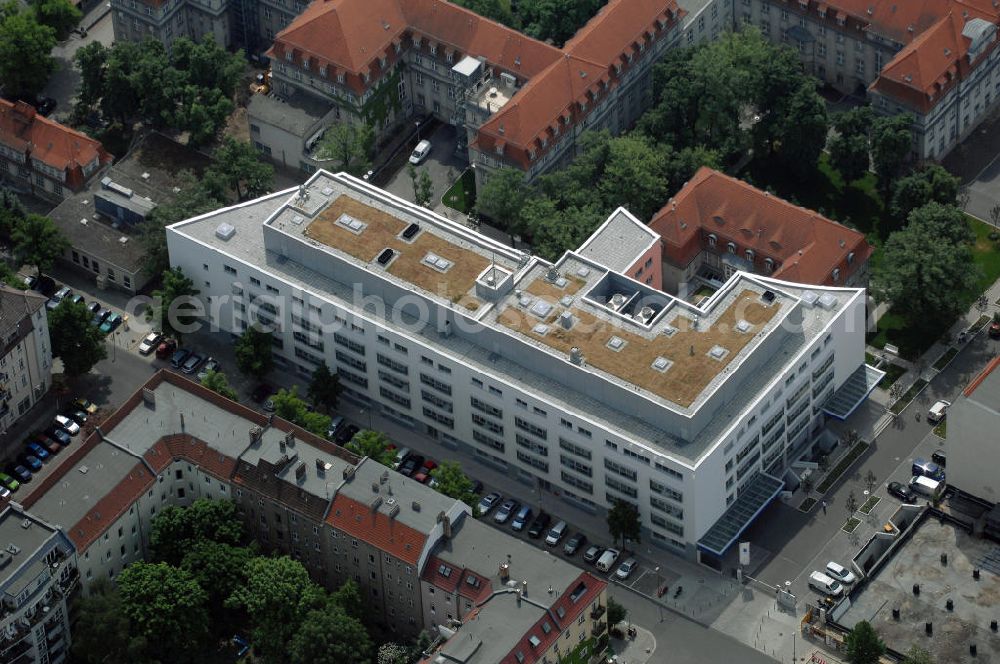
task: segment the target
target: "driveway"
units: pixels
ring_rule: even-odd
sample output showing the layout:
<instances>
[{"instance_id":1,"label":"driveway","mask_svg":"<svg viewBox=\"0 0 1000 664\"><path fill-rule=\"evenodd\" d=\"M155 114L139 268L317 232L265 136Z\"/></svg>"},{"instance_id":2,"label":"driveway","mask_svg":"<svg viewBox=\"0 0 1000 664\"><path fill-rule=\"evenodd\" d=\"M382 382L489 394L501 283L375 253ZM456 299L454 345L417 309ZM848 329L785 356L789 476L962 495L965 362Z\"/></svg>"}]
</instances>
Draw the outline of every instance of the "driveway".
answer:
<instances>
[{"instance_id":1,"label":"driveway","mask_svg":"<svg viewBox=\"0 0 1000 664\"><path fill-rule=\"evenodd\" d=\"M56 62L56 68L41 94L56 99L57 105L51 117L60 122L67 122L72 112L74 99L78 93L81 79L79 72L73 67L73 57L79 49L93 42L98 42L110 47L114 39L111 13L108 2L100 2L87 13L80 22L80 27L87 28L87 37L81 37L74 33L66 40L57 44L51 53Z\"/></svg>"},{"instance_id":2,"label":"driveway","mask_svg":"<svg viewBox=\"0 0 1000 664\"><path fill-rule=\"evenodd\" d=\"M982 123L975 131L945 157L943 164L950 172L959 177L964 190L968 196L968 201L965 207L966 212L984 221L990 221L990 209L1000 203L1000 111L996 113Z\"/></svg>"},{"instance_id":3,"label":"driveway","mask_svg":"<svg viewBox=\"0 0 1000 664\"><path fill-rule=\"evenodd\" d=\"M418 172L426 172L430 175L433 185L432 206L436 205L444 193L469 165L464 157L456 156L457 133L456 128L450 125L442 124L429 136L420 136L431 141L432 150L428 158L420 165L416 167ZM400 159L398 170L390 177L388 182L383 188L396 195L409 201L414 201L413 184L408 172L406 159Z\"/></svg>"}]
</instances>

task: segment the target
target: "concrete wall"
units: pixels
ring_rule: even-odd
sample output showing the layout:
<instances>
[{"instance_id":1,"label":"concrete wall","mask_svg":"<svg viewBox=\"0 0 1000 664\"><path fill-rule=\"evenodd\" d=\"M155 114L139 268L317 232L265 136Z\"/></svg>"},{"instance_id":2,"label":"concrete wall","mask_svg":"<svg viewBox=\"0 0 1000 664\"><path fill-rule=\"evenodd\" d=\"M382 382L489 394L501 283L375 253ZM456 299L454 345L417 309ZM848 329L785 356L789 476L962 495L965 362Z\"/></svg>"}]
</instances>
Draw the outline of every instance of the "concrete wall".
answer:
<instances>
[{"instance_id":1,"label":"concrete wall","mask_svg":"<svg viewBox=\"0 0 1000 664\"><path fill-rule=\"evenodd\" d=\"M957 399L948 411L948 457L947 476L950 484L970 494L994 503L1000 501L1000 448L997 444L997 432L1000 428L1000 413L975 400L975 391L972 398L962 396ZM977 389L984 389L988 386L981 386Z\"/></svg>"}]
</instances>

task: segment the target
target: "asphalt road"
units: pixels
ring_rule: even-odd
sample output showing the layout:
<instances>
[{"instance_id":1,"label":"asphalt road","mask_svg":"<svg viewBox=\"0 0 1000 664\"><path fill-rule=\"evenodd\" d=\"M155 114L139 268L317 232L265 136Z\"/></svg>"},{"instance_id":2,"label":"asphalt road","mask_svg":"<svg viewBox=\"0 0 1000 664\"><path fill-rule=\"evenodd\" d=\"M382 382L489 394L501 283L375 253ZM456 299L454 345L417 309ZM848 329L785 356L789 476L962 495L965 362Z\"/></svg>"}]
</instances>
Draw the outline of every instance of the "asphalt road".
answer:
<instances>
[{"instance_id":1,"label":"asphalt road","mask_svg":"<svg viewBox=\"0 0 1000 664\"><path fill-rule=\"evenodd\" d=\"M80 75L73 65L73 58L77 50L93 42L98 42L110 47L114 39L112 17L103 1L93 8L81 21L80 26L90 26L87 36L82 38L74 34L64 41L57 44L51 53L57 65L42 93L56 100L57 105L52 117L61 122L67 120L73 109L73 101L79 91Z\"/></svg>"}]
</instances>

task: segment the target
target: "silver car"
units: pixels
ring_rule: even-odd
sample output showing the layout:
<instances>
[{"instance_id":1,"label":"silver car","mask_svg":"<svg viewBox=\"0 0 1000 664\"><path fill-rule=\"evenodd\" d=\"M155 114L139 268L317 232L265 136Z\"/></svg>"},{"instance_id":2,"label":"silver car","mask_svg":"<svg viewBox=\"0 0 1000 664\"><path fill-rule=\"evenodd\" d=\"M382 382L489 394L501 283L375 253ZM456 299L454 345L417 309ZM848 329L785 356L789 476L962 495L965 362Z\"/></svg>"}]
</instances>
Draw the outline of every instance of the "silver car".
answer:
<instances>
[{"instance_id":1,"label":"silver car","mask_svg":"<svg viewBox=\"0 0 1000 664\"><path fill-rule=\"evenodd\" d=\"M56 425L71 435L76 435L80 432L80 428L79 424L68 417L64 415L56 415L54 419Z\"/></svg>"},{"instance_id":2,"label":"silver car","mask_svg":"<svg viewBox=\"0 0 1000 664\"><path fill-rule=\"evenodd\" d=\"M637 561L633 558L629 558L622 563L616 570L615 575L619 580L625 580L630 576L637 566Z\"/></svg>"},{"instance_id":3,"label":"silver car","mask_svg":"<svg viewBox=\"0 0 1000 664\"><path fill-rule=\"evenodd\" d=\"M519 502L512 500L506 500L500 507L494 516L494 521L499 524L505 524L511 517L519 508Z\"/></svg>"}]
</instances>

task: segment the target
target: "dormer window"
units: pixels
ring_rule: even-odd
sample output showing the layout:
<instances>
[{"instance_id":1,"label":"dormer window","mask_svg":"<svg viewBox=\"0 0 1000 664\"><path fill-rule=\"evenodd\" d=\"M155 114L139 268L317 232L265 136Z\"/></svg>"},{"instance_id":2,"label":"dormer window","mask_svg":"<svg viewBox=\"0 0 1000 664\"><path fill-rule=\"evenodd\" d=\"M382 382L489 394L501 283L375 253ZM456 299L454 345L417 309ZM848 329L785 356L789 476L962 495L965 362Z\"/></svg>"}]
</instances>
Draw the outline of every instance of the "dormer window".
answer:
<instances>
[{"instance_id":1,"label":"dormer window","mask_svg":"<svg viewBox=\"0 0 1000 664\"><path fill-rule=\"evenodd\" d=\"M529 159L533 162L536 158L536 152L534 149L530 149L529 152Z\"/></svg>"},{"instance_id":2,"label":"dormer window","mask_svg":"<svg viewBox=\"0 0 1000 664\"><path fill-rule=\"evenodd\" d=\"M832 280L835 282L839 281L840 275L840 270L839 268L835 268L832 272Z\"/></svg>"},{"instance_id":3,"label":"dormer window","mask_svg":"<svg viewBox=\"0 0 1000 664\"><path fill-rule=\"evenodd\" d=\"M717 243L717 236L713 233L712 233L708 235L708 245L713 248L716 247Z\"/></svg>"},{"instance_id":4,"label":"dormer window","mask_svg":"<svg viewBox=\"0 0 1000 664\"><path fill-rule=\"evenodd\" d=\"M731 254L735 255L737 250L736 244L732 242L728 242L727 245L727 250L729 254Z\"/></svg>"},{"instance_id":5,"label":"dormer window","mask_svg":"<svg viewBox=\"0 0 1000 664\"><path fill-rule=\"evenodd\" d=\"M394 49L396 54L399 54L401 51L401 42L396 42L394 45Z\"/></svg>"},{"instance_id":6,"label":"dormer window","mask_svg":"<svg viewBox=\"0 0 1000 664\"><path fill-rule=\"evenodd\" d=\"M341 84L345 83L345 72L341 71L337 73L337 82Z\"/></svg>"},{"instance_id":7,"label":"dormer window","mask_svg":"<svg viewBox=\"0 0 1000 664\"><path fill-rule=\"evenodd\" d=\"M430 47L430 54L432 55L436 55L437 51L437 45L433 43Z\"/></svg>"},{"instance_id":8,"label":"dormer window","mask_svg":"<svg viewBox=\"0 0 1000 664\"><path fill-rule=\"evenodd\" d=\"M387 63L387 59L385 55L382 55L379 60L381 68L385 68Z\"/></svg>"},{"instance_id":9,"label":"dormer window","mask_svg":"<svg viewBox=\"0 0 1000 664\"><path fill-rule=\"evenodd\" d=\"M848 265L849 265L853 264L855 256L855 252L850 252L847 257L847 261Z\"/></svg>"},{"instance_id":10,"label":"dormer window","mask_svg":"<svg viewBox=\"0 0 1000 664\"><path fill-rule=\"evenodd\" d=\"M770 258L765 258L764 264L766 269L769 273L774 271L775 267L774 261Z\"/></svg>"},{"instance_id":11,"label":"dormer window","mask_svg":"<svg viewBox=\"0 0 1000 664\"><path fill-rule=\"evenodd\" d=\"M446 62L451 64L454 60L454 53L449 51L446 55Z\"/></svg>"},{"instance_id":12,"label":"dormer window","mask_svg":"<svg viewBox=\"0 0 1000 664\"><path fill-rule=\"evenodd\" d=\"M504 147L503 144L499 143L495 145L495 150L498 155L502 155L504 151Z\"/></svg>"},{"instance_id":13,"label":"dormer window","mask_svg":"<svg viewBox=\"0 0 1000 664\"><path fill-rule=\"evenodd\" d=\"M286 60L291 63L294 59L294 52L291 50L287 50L285 53Z\"/></svg>"},{"instance_id":14,"label":"dormer window","mask_svg":"<svg viewBox=\"0 0 1000 664\"><path fill-rule=\"evenodd\" d=\"M324 79L327 75L328 71L328 66L324 65L320 67L319 72L320 76L324 77Z\"/></svg>"},{"instance_id":15,"label":"dormer window","mask_svg":"<svg viewBox=\"0 0 1000 664\"><path fill-rule=\"evenodd\" d=\"M308 56L304 56L302 60L302 66L303 68L309 70L310 60Z\"/></svg>"},{"instance_id":16,"label":"dormer window","mask_svg":"<svg viewBox=\"0 0 1000 664\"><path fill-rule=\"evenodd\" d=\"M751 249L747 249L745 252L745 256L746 260L752 263L753 263L754 259L754 251Z\"/></svg>"}]
</instances>

